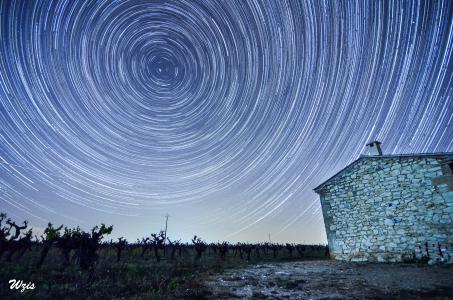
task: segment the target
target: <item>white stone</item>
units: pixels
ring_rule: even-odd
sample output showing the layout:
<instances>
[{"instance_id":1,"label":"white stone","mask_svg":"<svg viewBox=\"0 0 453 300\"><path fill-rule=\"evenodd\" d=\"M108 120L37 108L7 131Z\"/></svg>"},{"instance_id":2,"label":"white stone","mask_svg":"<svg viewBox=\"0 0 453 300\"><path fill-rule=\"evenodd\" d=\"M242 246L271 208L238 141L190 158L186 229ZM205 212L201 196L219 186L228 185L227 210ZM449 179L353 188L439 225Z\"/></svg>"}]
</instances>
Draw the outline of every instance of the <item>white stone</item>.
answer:
<instances>
[{"instance_id":1,"label":"white stone","mask_svg":"<svg viewBox=\"0 0 453 300\"><path fill-rule=\"evenodd\" d=\"M453 243L453 191L449 191L446 184L434 188L431 182L432 176L439 176L440 166L436 158L401 157L397 158L378 158L371 160L364 159L332 183L325 186L324 202L329 204L323 206L328 237L333 234L337 244L342 246L335 246L335 254L337 259L346 259L388 261L402 261L401 253L411 253L417 250L419 258L426 253L424 242L430 242L429 252L431 257L439 256L437 246L433 248L431 244L444 243ZM453 257L453 248L450 255Z\"/></svg>"}]
</instances>

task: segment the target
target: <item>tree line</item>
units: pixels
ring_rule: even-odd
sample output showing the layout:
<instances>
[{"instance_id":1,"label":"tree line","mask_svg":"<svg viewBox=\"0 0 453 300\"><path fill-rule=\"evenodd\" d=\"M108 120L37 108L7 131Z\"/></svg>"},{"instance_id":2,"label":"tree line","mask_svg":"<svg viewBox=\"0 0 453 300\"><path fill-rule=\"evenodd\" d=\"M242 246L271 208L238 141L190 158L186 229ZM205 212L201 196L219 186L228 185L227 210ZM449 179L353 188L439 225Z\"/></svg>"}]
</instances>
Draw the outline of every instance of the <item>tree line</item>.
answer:
<instances>
[{"instance_id":1,"label":"tree line","mask_svg":"<svg viewBox=\"0 0 453 300\"><path fill-rule=\"evenodd\" d=\"M154 258L159 263L163 257L170 260L175 260L188 255L198 262L203 256L210 255L223 261L227 259L228 254L241 259L250 261L252 258L259 259L268 257L276 259L284 252L288 258L304 258L310 252L322 253L328 258L328 248L321 245L307 245L291 243L282 244L266 242L262 243L232 243L226 242L208 243L198 236L194 236L190 243L184 243L179 240L171 240L164 231L153 233L148 236L131 243L122 237L116 240L105 241L105 237L112 233L113 227L103 224L94 227L89 231L84 231L80 227L70 228L61 226L57 227L49 223L40 237L33 235L32 228L28 228L28 222L26 221L19 225L7 217L6 213L0 213L0 259L9 262L16 260L20 260L23 255L34 247L40 252L35 265L37 269L41 268L52 248L57 249L60 254L63 267L67 267L72 263L77 264L83 270L92 270L99 257L99 249L112 250L116 255L116 261L119 262L124 259L123 254L127 251L137 254L142 259Z\"/></svg>"}]
</instances>

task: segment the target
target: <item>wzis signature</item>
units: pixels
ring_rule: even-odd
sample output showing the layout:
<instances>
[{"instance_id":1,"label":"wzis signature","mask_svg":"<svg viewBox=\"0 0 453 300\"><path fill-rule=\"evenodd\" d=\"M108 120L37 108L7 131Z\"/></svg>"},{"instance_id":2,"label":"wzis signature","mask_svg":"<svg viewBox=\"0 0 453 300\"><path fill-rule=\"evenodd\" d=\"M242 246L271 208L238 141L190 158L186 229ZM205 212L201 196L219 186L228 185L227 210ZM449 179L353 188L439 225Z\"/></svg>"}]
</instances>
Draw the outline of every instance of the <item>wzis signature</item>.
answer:
<instances>
[{"instance_id":1,"label":"wzis signature","mask_svg":"<svg viewBox=\"0 0 453 300\"><path fill-rule=\"evenodd\" d=\"M35 289L35 287L34 283L30 282L26 283L22 280L11 279L10 281L9 279L10 289L12 290L14 289L19 290L19 288L21 293L25 291L26 290L31 289L31 290Z\"/></svg>"}]
</instances>

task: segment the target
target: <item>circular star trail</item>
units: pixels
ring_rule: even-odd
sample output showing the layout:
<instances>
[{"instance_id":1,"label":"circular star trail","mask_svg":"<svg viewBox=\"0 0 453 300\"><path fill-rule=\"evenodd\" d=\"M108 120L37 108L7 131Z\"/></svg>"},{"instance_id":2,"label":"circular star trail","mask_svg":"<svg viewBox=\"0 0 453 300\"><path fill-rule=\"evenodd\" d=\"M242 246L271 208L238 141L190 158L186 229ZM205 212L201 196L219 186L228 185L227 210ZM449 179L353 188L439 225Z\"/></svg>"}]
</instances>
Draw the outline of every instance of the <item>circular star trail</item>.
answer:
<instances>
[{"instance_id":1,"label":"circular star trail","mask_svg":"<svg viewBox=\"0 0 453 300\"><path fill-rule=\"evenodd\" d=\"M364 153L364 144L373 139L382 140L385 153L407 153L449 151L453 150L452 109L452 81L453 1L447 1L118 1L24 1L0 1L0 206L13 216L30 219L36 223L57 218L90 224L97 221L94 216L109 216L108 221L134 227L133 218L156 218L166 211L175 216L174 227L204 228L206 238L253 239L252 235L265 239L268 232L287 240L322 241L323 235L322 215L312 188Z\"/></svg>"}]
</instances>

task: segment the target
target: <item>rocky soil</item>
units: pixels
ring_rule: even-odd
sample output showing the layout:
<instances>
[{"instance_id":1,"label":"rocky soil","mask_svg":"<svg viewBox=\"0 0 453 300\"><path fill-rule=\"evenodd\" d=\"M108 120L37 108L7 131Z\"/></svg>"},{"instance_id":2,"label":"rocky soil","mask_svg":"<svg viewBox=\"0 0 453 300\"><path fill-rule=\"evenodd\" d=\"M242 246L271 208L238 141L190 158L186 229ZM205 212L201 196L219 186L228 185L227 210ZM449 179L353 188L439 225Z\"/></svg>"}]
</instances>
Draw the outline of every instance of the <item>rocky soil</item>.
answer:
<instances>
[{"instance_id":1,"label":"rocky soil","mask_svg":"<svg viewBox=\"0 0 453 300\"><path fill-rule=\"evenodd\" d=\"M453 299L453 265L437 265L433 266L410 264L387 264L349 263L334 261L304 261L300 262L273 263L256 265L241 269L232 269L220 275L209 277L205 283L210 292L212 299Z\"/></svg>"}]
</instances>

